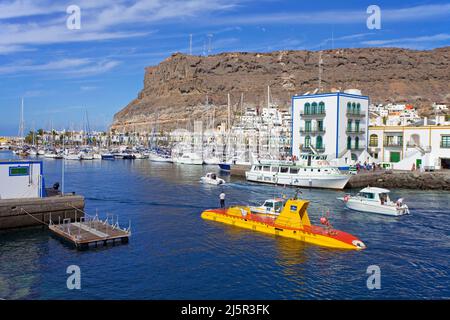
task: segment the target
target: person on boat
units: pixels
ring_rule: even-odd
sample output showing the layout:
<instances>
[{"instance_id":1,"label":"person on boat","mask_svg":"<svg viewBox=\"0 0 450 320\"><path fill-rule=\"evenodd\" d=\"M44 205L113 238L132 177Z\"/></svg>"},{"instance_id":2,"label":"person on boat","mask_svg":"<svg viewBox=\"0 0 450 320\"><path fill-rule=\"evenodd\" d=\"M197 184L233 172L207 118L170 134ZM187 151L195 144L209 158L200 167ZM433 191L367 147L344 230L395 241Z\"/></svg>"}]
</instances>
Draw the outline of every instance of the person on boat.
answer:
<instances>
[{"instance_id":1,"label":"person on boat","mask_svg":"<svg viewBox=\"0 0 450 320\"><path fill-rule=\"evenodd\" d=\"M225 196L226 196L224 192L222 191L219 196L220 202L220 206L221 208L225 208Z\"/></svg>"}]
</instances>

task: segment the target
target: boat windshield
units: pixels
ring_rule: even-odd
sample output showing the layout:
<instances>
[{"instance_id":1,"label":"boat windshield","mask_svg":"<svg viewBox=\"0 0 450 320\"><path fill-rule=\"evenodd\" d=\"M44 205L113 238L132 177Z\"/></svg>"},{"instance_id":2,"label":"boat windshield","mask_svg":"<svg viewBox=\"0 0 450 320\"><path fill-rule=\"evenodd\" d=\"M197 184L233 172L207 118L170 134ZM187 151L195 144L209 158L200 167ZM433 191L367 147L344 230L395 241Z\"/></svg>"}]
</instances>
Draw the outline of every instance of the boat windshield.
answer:
<instances>
[{"instance_id":1,"label":"boat windshield","mask_svg":"<svg viewBox=\"0 0 450 320\"><path fill-rule=\"evenodd\" d=\"M270 209L274 207L274 203L271 201L267 201L262 205L265 207Z\"/></svg>"},{"instance_id":2,"label":"boat windshield","mask_svg":"<svg viewBox=\"0 0 450 320\"><path fill-rule=\"evenodd\" d=\"M283 207L283 203L282 201L278 201L276 202L275 203L275 212L280 212Z\"/></svg>"},{"instance_id":3,"label":"boat windshield","mask_svg":"<svg viewBox=\"0 0 450 320\"><path fill-rule=\"evenodd\" d=\"M368 199L375 199L375 194L373 193L364 192L360 192L359 194L358 192L358 196Z\"/></svg>"}]
</instances>

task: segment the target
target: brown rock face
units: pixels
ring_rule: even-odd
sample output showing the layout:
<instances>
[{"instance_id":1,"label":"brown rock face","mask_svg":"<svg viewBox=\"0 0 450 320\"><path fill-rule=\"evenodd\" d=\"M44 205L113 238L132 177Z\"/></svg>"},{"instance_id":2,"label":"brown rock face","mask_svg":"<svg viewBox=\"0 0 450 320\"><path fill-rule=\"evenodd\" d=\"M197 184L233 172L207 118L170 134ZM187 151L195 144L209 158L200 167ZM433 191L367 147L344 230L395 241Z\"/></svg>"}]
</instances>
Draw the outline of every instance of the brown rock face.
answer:
<instances>
[{"instance_id":1,"label":"brown rock face","mask_svg":"<svg viewBox=\"0 0 450 320\"><path fill-rule=\"evenodd\" d=\"M186 122L199 119L206 113L205 102L208 95L209 105L216 105L216 118L223 118L226 113L227 93L231 94L233 106L237 106L243 93L245 106L262 106L267 104L266 91L269 84L273 102L285 107L289 106L293 95L315 90L318 86L319 68L319 52L309 51L279 51L270 53L224 53L207 57L187 55L176 53L156 66L146 68L144 87L137 97L115 115L111 128L120 131L147 131L158 122L158 126L169 129L178 126L185 126ZM434 102L450 102L450 46L429 51L419 51L391 48L374 48L329 50L322 52L323 64L322 87L325 92L334 88L342 89L357 88L370 97L372 103L409 102L424 111Z\"/></svg>"}]
</instances>

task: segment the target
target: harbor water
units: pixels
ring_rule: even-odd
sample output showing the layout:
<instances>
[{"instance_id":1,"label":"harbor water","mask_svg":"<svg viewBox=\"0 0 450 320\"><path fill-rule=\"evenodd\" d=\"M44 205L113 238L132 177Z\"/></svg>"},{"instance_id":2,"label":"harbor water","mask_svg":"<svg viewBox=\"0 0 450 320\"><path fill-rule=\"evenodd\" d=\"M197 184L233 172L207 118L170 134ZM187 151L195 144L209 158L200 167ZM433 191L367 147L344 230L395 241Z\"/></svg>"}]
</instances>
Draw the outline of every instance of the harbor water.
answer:
<instances>
[{"instance_id":1,"label":"harbor water","mask_svg":"<svg viewBox=\"0 0 450 320\"><path fill-rule=\"evenodd\" d=\"M407 299L450 298L450 242L449 219L450 196L448 192L403 190L393 190L392 198L403 196L411 211L411 215L395 218L348 211L336 198L343 195L343 191L302 189L302 197L311 201L308 211L313 224L319 224L319 218L329 211L333 227L355 235L368 246L364 251L345 251L329 249L203 220L199 217L202 211L219 205L219 193L223 190L226 194L227 205L241 203L262 203L265 199L284 194L293 195L296 189L250 183L244 180L221 175L228 183L222 187L200 184L200 177L210 171L218 171L215 166L193 166L151 162L147 160L121 160L109 161L65 161L65 192L74 191L85 196L87 212L105 217L107 213L119 215L119 221L125 228L131 220L132 235L129 244L95 248L79 251L53 237L44 227L0 231L0 298L7 299ZM61 180L61 160L44 159L44 173L47 186ZM72 264L81 268L81 290L68 290L66 283L68 276L66 270ZM381 289L370 290L367 285L368 266L379 266L381 273ZM10 152L0 152L1 159L14 158Z\"/></svg>"}]
</instances>

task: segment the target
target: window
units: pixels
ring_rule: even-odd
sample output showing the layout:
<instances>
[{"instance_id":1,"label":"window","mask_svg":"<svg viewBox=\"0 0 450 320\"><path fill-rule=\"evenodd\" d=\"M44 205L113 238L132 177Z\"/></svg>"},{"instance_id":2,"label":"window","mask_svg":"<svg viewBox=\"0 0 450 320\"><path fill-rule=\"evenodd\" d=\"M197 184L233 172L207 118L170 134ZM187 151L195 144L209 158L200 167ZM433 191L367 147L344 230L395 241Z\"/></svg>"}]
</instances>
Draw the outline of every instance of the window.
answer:
<instances>
[{"instance_id":1,"label":"window","mask_svg":"<svg viewBox=\"0 0 450 320\"><path fill-rule=\"evenodd\" d=\"M317 125L318 129L319 132L323 132L323 122L324 121L321 120L317 121Z\"/></svg>"},{"instance_id":2,"label":"window","mask_svg":"<svg viewBox=\"0 0 450 320\"><path fill-rule=\"evenodd\" d=\"M305 103L304 108L304 114L309 114L311 113L310 104L311 103Z\"/></svg>"},{"instance_id":3,"label":"window","mask_svg":"<svg viewBox=\"0 0 450 320\"><path fill-rule=\"evenodd\" d=\"M348 102L347 105L347 112L351 112L351 102Z\"/></svg>"},{"instance_id":4,"label":"window","mask_svg":"<svg viewBox=\"0 0 450 320\"><path fill-rule=\"evenodd\" d=\"M311 132L311 121L309 120L307 121L305 121L305 132Z\"/></svg>"},{"instance_id":5,"label":"window","mask_svg":"<svg viewBox=\"0 0 450 320\"><path fill-rule=\"evenodd\" d=\"M352 113L355 114L356 112L356 103L353 102L352 105Z\"/></svg>"},{"instance_id":6,"label":"window","mask_svg":"<svg viewBox=\"0 0 450 320\"><path fill-rule=\"evenodd\" d=\"M372 147L378 147L378 136L376 134L372 134L371 136L370 134L369 142L369 146Z\"/></svg>"},{"instance_id":7,"label":"window","mask_svg":"<svg viewBox=\"0 0 450 320\"><path fill-rule=\"evenodd\" d=\"M347 125L347 131L350 132L352 131L352 120L348 120Z\"/></svg>"},{"instance_id":8,"label":"window","mask_svg":"<svg viewBox=\"0 0 450 320\"><path fill-rule=\"evenodd\" d=\"M359 132L360 126L360 121L359 120L355 120L355 132Z\"/></svg>"},{"instance_id":9,"label":"window","mask_svg":"<svg viewBox=\"0 0 450 320\"><path fill-rule=\"evenodd\" d=\"M361 111L361 107L360 103L357 103L356 108L356 113L359 114L360 114Z\"/></svg>"},{"instance_id":10,"label":"window","mask_svg":"<svg viewBox=\"0 0 450 320\"><path fill-rule=\"evenodd\" d=\"M317 114L317 104L318 103L314 102L313 101L312 106L311 114Z\"/></svg>"},{"instance_id":11,"label":"window","mask_svg":"<svg viewBox=\"0 0 450 320\"><path fill-rule=\"evenodd\" d=\"M263 171L270 172L270 166L264 166L263 169Z\"/></svg>"},{"instance_id":12,"label":"window","mask_svg":"<svg viewBox=\"0 0 450 320\"><path fill-rule=\"evenodd\" d=\"M441 136L441 148L450 148L450 136Z\"/></svg>"},{"instance_id":13,"label":"window","mask_svg":"<svg viewBox=\"0 0 450 320\"><path fill-rule=\"evenodd\" d=\"M305 147L309 147L311 142L311 138L310 136L306 136L305 139L305 145L304 143Z\"/></svg>"},{"instance_id":14,"label":"window","mask_svg":"<svg viewBox=\"0 0 450 320\"><path fill-rule=\"evenodd\" d=\"M324 114L325 112L325 106L324 102L319 102L319 106L318 113L320 114Z\"/></svg>"},{"instance_id":15,"label":"window","mask_svg":"<svg viewBox=\"0 0 450 320\"><path fill-rule=\"evenodd\" d=\"M316 139L316 149L322 149L323 147L323 140L321 136L318 136Z\"/></svg>"},{"instance_id":16,"label":"window","mask_svg":"<svg viewBox=\"0 0 450 320\"><path fill-rule=\"evenodd\" d=\"M291 166L290 171L290 173L293 174L297 174L299 170L297 169L299 168L292 168Z\"/></svg>"},{"instance_id":17,"label":"window","mask_svg":"<svg viewBox=\"0 0 450 320\"><path fill-rule=\"evenodd\" d=\"M288 167L280 167L280 173L288 173L289 169Z\"/></svg>"},{"instance_id":18,"label":"window","mask_svg":"<svg viewBox=\"0 0 450 320\"><path fill-rule=\"evenodd\" d=\"M355 140L355 149L359 149L359 137L356 137Z\"/></svg>"},{"instance_id":19,"label":"window","mask_svg":"<svg viewBox=\"0 0 450 320\"><path fill-rule=\"evenodd\" d=\"M17 166L13 167L9 167L9 176L25 176L29 175L29 166Z\"/></svg>"},{"instance_id":20,"label":"window","mask_svg":"<svg viewBox=\"0 0 450 320\"><path fill-rule=\"evenodd\" d=\"M350 135L347 139L347 149L350 150L351 148L351 139Z\"/></svg>"}]
</instances>

